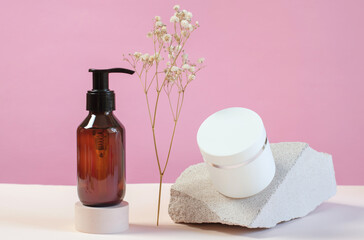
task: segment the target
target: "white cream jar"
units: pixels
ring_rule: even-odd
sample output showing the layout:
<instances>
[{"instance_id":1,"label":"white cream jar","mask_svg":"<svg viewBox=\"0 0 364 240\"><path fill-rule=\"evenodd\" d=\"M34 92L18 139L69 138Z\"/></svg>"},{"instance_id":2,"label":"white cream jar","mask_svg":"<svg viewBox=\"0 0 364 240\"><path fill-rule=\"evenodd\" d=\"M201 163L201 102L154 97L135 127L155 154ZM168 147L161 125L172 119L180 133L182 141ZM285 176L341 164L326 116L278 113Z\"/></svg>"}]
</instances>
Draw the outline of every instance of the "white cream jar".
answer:
<instances>
[{"instance_id":1,"label":"white cream jar","mask_svg":"<svg viewBox=\"0 0 364 240\"><path fill-rule=\"evenodd\" d=\"M262 120L258 114L251 110L244 108L235 107L222 110L215 113L208 117L201 125L197 134L197 142L204 160L206 163L212 183L219 192L224 195L233 198L245 198L257 194L269 185L275 174L275 163L271 151Z\"/></svg>"}]
</instances>

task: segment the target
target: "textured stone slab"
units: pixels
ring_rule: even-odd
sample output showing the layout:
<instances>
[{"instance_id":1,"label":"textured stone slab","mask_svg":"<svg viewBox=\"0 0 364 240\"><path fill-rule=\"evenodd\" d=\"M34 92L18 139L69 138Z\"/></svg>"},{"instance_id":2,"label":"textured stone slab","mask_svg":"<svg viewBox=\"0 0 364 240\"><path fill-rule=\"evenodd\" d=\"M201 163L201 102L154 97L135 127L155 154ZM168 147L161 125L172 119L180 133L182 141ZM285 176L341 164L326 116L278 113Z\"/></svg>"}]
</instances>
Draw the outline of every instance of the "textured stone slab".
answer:
<instances>
[{"instance_id":1,"label":"textured stone slab","mask_svg":"<svg viewBox=\"0 0 364 240\"><path fill-rule=\"evenodd\" d=\"M238 225L250 228L267 228L274 227L277 223L305 216L312 211L324 201L336 194L336 184L332 158L329 154L318 152L309 147L307 143L293 142L284 142L282 143L271 144L271 148L276 164L276 174L272 182L268 187L258 194L248 198L240 199L232 199L224 196L215 190L209 178L205 163L189 166L180 176L171 188L171 196L169 206L169 214L173 221L179 223L219 223L231 225Z\"/></svg>"}]
</instances>

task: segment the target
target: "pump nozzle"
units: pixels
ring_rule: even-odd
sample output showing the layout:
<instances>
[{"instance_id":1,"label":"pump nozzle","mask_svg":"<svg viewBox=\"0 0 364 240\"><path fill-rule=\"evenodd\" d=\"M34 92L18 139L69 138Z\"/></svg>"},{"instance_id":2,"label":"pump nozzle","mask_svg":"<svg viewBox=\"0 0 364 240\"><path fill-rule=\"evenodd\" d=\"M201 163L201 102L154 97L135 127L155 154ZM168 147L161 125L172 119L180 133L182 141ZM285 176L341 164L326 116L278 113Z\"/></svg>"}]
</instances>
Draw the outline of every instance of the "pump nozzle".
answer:
<instances>
[{"instance_id":1,"label":"pump nozzle","mask_svg":"<svg viewBox=\"0 0 364 240\"><path fill-rule=\"evenodd\" d=\"M113 68L109 69L88 69L90 70L88 71L93 73L93 90L97 89L102 90L107 90L108 88L109 73L121 73L134 74L134 71L128 69L120 68Z\"/></svg>"},{"instance_id":2,"label":"pump nozzle","mask_svg":"<svg viewBox=\"0 0 364 240\"><path fill-rule=\"evenodd\" d=\"M134 74L134 71L128 69L120 68L112 68L110 69L89 69L89 72L93 72L93 89L87 92L87 105L86 109L90 111L102 112L115 110L115 96L114 92L109 90L109 82L108 84L109 77L109 73L121 73Z\"/></svg>"}]
</instances>

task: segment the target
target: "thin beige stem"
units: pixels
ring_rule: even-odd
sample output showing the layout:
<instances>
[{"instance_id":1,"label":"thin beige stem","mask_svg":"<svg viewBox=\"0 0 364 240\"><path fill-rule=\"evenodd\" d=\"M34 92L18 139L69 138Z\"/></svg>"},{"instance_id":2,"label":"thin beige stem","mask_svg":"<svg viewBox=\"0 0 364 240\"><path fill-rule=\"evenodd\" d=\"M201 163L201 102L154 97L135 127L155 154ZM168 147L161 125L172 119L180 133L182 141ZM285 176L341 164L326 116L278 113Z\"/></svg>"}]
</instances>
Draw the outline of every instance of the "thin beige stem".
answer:
<instances>
[{"instance_id":1,"label":"thin beige stem","mask_svg":"<svg viewBox=\"0 0 364 240\"><path fill-rule=\"evenodd\" d=\"M159 156L158 152L156 138L155 129L156 128L152 127L153 138L155 150L155 152L157 160L158 167L160 175L162 173L161 168L160 162L159 160Z\"/></svg>"},{"instance_id":2,"label":"thin beige stem","mask_svg":"<svg viewBox=\"0 0 364 240\"><path fill-rule=\"evenodd\" d=\"M145 85L143 84L142 77L142 73L144 68L144 64L139 74L138 75L138 71L137 74L138 76L142 86L145 92Z\"/></svg>"},{"instance_id":3,"label":"thin beige stem","mask_svg":"<svg viewBox=\"0 0 364 240\"><path fill-rule=\"evenodd\" d=\"M171 151L173 143L173 141L176 129L177 124L177 120L175 120L175 122L172 135L170 144L167 157L166 162L164 168L162 172L163 175L166 170L166 166L167 167Z\"/></svg>"},{"instance_id":4,"label":"thin beige stem","mask_svg":"<svg viewBox=\"0 0 364 240\"><path fill-rule=\"evenodd\" d=\"M147 83L147 75L148 77L147 73L148 75L148 70L146 70L145 73L145 77L144 90L147 91L146 89Z\"/></svg>"},{"instance_id":5,"label":"thin beige stem","mask_svg":"<svg viewBox=\"0 0 364 240\"><path fill-rule=\"evenodd\" d=\"M178 120L180 115L183 103L184 99L184 90L182 90L182 98L181 103L179 109L178 115L177 116L177 120Z\"/></svg>"},{"instance_id":6,"label":"thin beige stem","mask_svg":"<svg viewBox=\"0 0 364 240\"><path fill-rule=\"evenodd\" d=\"M152 125L152 118L150 108L149 100L147 94L148 93L145 93L148 110L148 112L149 116L151 125Z\"/></svg>"},{"instance_id":7,"label":"thin beige stem","mask_svg":"<svg viewBox=\"0 0 364 240\"><path fill-rule=\"evenodd\" d=\"M155 77L156 75L157 89L159 88L158 73L158 69L159 63L156 59L156 73ZM159 44L158 58L160 56L162 48L163 48L163 44ZM155 52L156 52L156 48L155 47ZM153 45L155 46L155 44Z\"/></svg>"},{"instance_id":8,"label":"thin beige stem","mask_svg":"<svg viewBox=\"0 0 364 240\"><path fill-rule=\"evenodd\" d=\"M166 164L162 173L161 169L158 155L157 150L156 142L155 137L155 133L154 129L155 125L156 116L158 104L161 90L158 87L157 89L157 95L155 107L154 112L152 127L153 132L153 136L155 148L157 159L160 175L161 175L160 180L160 187L158 204L157 221L157 226L159 225L159 221L160 205L160 197L161 193L162 181L163 174L165 170L169 159L166 160ZM178 54L176 58L174 59L174 63L170 66L173 66L179 54ZM164 82L163 80L162 86L163 86L167 78L165 76ZM169 69L166 76L167 76L171 68L169 68ZM175 121L175 125L176 125L177 121ZM171 145L170 143L170 149L171 147L172 143ZM175 131L175 127L174 128L174 133ZM174 138L174 134L173 132L173 136ZM173 142L173 139L172 140ZM170 153L170 150L169 151Z\"/></svg>"},{"instance_id":9,"label":"thin beige stem","mask_svg":"<svg viewBox=\"0 0 364 240\"><path fill-rule=\"evenodd\" d=\"M154 79L157 77L155 76L159 73L156 72L153 77L148 86L146 90L148 92L151 86L154 81Z\"/></svg>"},{"instance_id":10,"label":"thin beige stem","mask_svg":"<svg viewBox=\"0 0 364 240\"><path fill-rule=\"evenodd\" d=\"M180 97L181 93L179 90L178 95L178 97L176 109L176 118L177 120L177 115L179 107Z\"/></svg>"},{"instance_id":11,"label":"thin beige stem","mask_svg":"<svg viewBox=\"0 0 364 240\"><path fill-rule=\"evenodd\" d=\"M181 103L179 107L179 111L177 116L175 122L172 135L170 144L167 157L166 162L164 168L162 172L162 174L164 174L166 170L170 156L171 151L172 147L175 134L177 124L182 107L184 98L184 93L182 90L182 98ZM177 111L176 112L177 114Z\"/></svg>"},{"instance_id":12,"label":"thin beige stem","mask_svg":"<svg viewBox=\"0 0 364 240\"><path fill-rule=\"evenodd\" d=\"M173 119L176 120L175 113L174 113L171 101L170 96L170 92L168 93L166 92L168 99L170 107L171 113L172 111Z\"/></svg>"},{"instance_id":13,"label":"thin beige stem","mask_svg":"<svg viewBox=\"0 0 364 240\"><path fill-rule=\"evenodd\" d=\"M152 131L154 144L155 151L158 167L160 174L161 172L161 168L160 164L158 151L157 146L155 130L153 125L151 113L149 101L147 94L147 92L145 93L146 99L148 110L149 116L150 118L150 122L152 127Z\"/></svg>"},{"instance_id":14,"label":"thin beige stem","mask_svg":"<svg viewBox=\"0 0 364 240\"><path fill-rule=\"evenodd\" d=\"M158 204L157 217L157 227L159 224L159 219L160 211L161 195L162 186L163 174L160 174L160 178L159 189Z\"/></svg>"},{"instance_id":15,"label":"thin beige stem","mask_svg":"<svg viewBox=\"0 0 364 240\"><path fill-rule=\"evenodd\" d=\"M154 128L155 124L157 109L160 95L160 91L157 90L156 105L155 103L154 112L153 119L152 128Z\"/></svg>"},{"instance_id":16,"label":"thin beige stem","mask_svg":"<svg viewBox=\"0 0 364 240\"><path fill-rule=\"evenodd\" d=\"M132 64L128 58L124 58L124 60L128 62L133 68L136 68L135 64L135 60L132 58L134 62L134 64Z\"/></svg>"}]
</instances>

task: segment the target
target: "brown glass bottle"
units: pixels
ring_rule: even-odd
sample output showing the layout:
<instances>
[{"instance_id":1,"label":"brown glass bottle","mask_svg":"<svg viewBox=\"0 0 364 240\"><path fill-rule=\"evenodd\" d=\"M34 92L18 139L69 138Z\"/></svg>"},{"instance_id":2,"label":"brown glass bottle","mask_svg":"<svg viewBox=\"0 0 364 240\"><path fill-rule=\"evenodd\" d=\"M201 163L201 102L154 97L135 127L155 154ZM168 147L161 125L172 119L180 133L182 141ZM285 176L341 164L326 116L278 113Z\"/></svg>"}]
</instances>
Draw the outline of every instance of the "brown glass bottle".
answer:
<instances>
[{"instance_id":1,"label":"brown glass bottle","mask_svg":"<svg viewBox=\"0 0 364 240\"><path fill-rule=\"evenodd\" d=\"M88 116L80 125L77 130L77 162L78 184L78 195L80 200L84 205L98 207L116 205L122 201L125 193L125 127L117 120L112 111L102 112L94 112L90 111Z\"/></svg>"},{"instance_id":2,"label":"brown glass bottle","mask_svg":"<svg viewBox=\"0 0 364 240\"><path fill-rule=\"evenodd\" d=\"M115 92L109 89L109 73L122 73L133 74L134 71L122 68L112 68L110 69L88 69L92 74L93 86L92 90L87 91L86 100L86 109L89 113L85 120L81 123L77 130L77 165L78 195L80 200L84 205L96 207L109 206L115 205L121 202L125 194L125 128L117 119L113 114L115 107Z\"/></svg>"}]
</instances>

